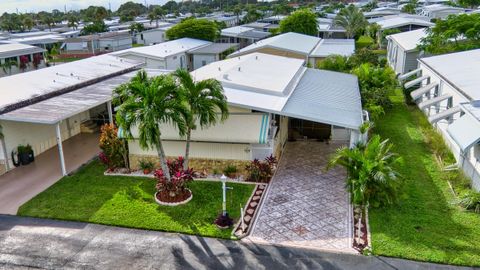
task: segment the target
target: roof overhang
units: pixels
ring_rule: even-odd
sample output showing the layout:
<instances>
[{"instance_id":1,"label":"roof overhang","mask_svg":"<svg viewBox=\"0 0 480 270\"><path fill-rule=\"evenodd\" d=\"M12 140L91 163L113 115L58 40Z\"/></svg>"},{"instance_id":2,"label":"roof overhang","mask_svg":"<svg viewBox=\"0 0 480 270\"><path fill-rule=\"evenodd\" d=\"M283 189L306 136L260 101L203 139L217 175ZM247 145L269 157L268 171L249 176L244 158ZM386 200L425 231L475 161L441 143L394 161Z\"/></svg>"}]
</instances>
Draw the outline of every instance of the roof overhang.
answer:
<instances>
[{"instance_id":1,"label":"roof overhang","mask_svg":"<svg viewBox=\"0 0 480 270\"><path fill-rule=\"evenodd\" d=\"M460 148L464 152L472 146L480 141L480 122L476 118L469 114L465 114L446 128L448 133Z\"/></svg>"}]
</instances>

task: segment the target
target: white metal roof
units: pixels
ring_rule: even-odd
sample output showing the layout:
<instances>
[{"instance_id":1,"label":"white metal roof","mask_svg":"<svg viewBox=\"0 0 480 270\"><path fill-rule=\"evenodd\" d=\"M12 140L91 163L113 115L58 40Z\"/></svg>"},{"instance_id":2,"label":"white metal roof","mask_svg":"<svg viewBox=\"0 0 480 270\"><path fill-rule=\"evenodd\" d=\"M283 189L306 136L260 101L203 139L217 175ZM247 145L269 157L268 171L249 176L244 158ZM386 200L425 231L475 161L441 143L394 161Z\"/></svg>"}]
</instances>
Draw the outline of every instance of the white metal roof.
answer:
<instances>
[{"instance_id":1,"label":"white metal roof","mask_svg":"<svg viewBox=\"0 0 480 270\"><path fill-rule=\"evenodd\" d=\"M242 33L254 30L255 29L251 27L239 26L232 26L234 27L225 28L221 30L221 35L224 36L230 36L235 37Z\"/></svg>"},{"instance_id":2,"label":"white metal roof","mask_svg":"<svg viewBox=\"0 0 480 270\"><path fill-rule=\"evenodd\" d=\"M29 37L19 38L9 39L13 42L21 43L26 44L48 44L60 42L64 40L65 40L65 38L57 34L48 34L50 35L33 36Z\"/></svg>"},{"instance_id":3,"label":"white metal roof","mask_svg":"<svg viewBox=\"0 0 480 270\"><path fill-rule=\"evenodd\" d=\"M49 124L54 124L58 122L107 102L112 99L112 92L117 86L130 80L138 71L135 71L117 76L79 89L68 93L50 98L0 115L0 120L6 120L22 122ZM151 70L147 70L148 74L153 76L170 72L171 71Z\"/></svg>"},{"instance_id":4,"label":"white metal roof","mask_svg":"<svg viewBox=\"0 0 480 270\"><path fill-rule=\"evenodd\" d=\"M18 56L37 53L41 53L45 51L44 49L35 46L25 45L27 44L13 43L3 43L5 44L0 44L0 58L4 58Z\"/></svg>"},{"instance_id":5,"label":"white metal roof","mask_svg":"<svg viewBox=\"0 0 480 270\"><path fill-rule=\"evenodd\" d=\"M132 69L139 67L142 63L130 60L123 59L110 55L102 55L73 62L32 71L25 73L21 73L10 76L0 78L0 112L5 110L6 106L13 106L21 102L31 101L34 99L39 99L41 96L50 95L86 84L91 83L97 80L121 73L124 73Z\"/></svg>"},{"instance_id":6,"label":"white metal roof","mask_svg":"<svg viewBox=\"0 0 480 270\"><path fill-rule=\"evenodd\" d=\"M395 18L387 19L375 22L380 26L382 30L387 29L396 28L408 25L416 25L428 27L433 26L436 24L421 19L411 18L401 17L397 17Z\"/></svg>"},{"instance_id":7,"label":"white metal roof","mask_svg":"<svg viewBox=\"0 0 480 270\"><path fill-rule=\"evenodd\" d=\"M447 131L463 152L469 148L476 143L480 141L480 122L473 116L469 114L464 114L463 116L456 120L450 125L447 127Z\"/></svg>"},{"instance_id":8,"label":"white metal roof","mask_svg":"<svg viewBox=\"0 0 480 270\"><path fill-rule=\"evenodd\" d=\"M311 36L292 32L289 32L272 37L261 40L254 43L230 55L233 56L255 51L262 48L272 48L284 50L300 54L307 55L316 47L319 42L320 42L321 38Z\"/></svg>"},{"instance_id":9,"label":"white metal roof","mask_svg":"<svg viewBox=\"0 0 480 270\"><path fill-rule=\"evenodd\" d=\"M310 56L315 57L326 57L330 55L337 55L348 56L352 55L355 51L355 39L323 39L311 53Z\"/></svg>"},{"instance_id":10,"label":"white metal roof","mask_svg":"<svg viewBox=\"0 0 480 270\"><path fill-rule=\"evenodd\" d=\"M147 57L160 58L164 58L189 51L190 50L211 44L212 42L196 39L186 38L179 39L161 43L156 45L147 46L132 48L111 53L112 55L123 56L131 54L136 55Z\"/></svg>"},{"instance_id":11,"label":"white metal roof","mask_svg":"<svg viewBox=\"0 0 480 270\"><path fill-rule=\"evenodd\" d=\"M460 52L435 56L422 58L419 61L429 67L434 72L440 76L443 80L450 84L467 97L473 100L480 100L480 78L479 74L480 66L480 49Z\"/></svg>"},{"instance_id":12,"label":"white metal roof","mask_svg":"<svg viewBox=\"0 0 480 270\"><path fill-rule=\"evenodd\" d=\"M419 45L421 41L422 38L426 37L427 33L426 34L426 29L416 29L418 30L409 31L391 35L388 36L388 38L392 39L406 51L413 51L417 49L417 45Z\"/></svg>"},{"instance_id":13,"label":"white metal roof","mask_svg":"<svg viewBox=\"0 0 480 270\"><path fill-rule=\"evenodd\" d=\"M362 121L361 102L357 78L352 75L341 73L308 69L303 66L304 60L259 53L253 53L212 63L191 72L197 81L209 78L214 78L220 81L224 88L229 104L240 107L295 117L313 121L332 124L357 130Z\"/></svg>"}]
</instances>

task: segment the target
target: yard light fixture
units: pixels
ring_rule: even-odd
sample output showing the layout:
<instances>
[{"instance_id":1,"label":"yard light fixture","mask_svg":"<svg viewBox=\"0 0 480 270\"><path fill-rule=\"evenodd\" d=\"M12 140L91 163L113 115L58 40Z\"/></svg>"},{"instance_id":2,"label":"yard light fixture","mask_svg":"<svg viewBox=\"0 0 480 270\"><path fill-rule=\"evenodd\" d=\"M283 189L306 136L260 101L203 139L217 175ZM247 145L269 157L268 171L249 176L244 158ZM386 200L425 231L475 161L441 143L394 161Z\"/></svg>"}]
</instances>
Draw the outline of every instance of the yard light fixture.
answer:
<instances>
[{"instance_id":1,"label":"yard light fixture","mask_svg":"<svg viewBox=\"0 0 480 270\"><path fill-rule=\"evenodd\" d=\"M223 174L220 178L222 183L222 213L219 215L215 221L215 223L219 228L224 229L228 228L233 225L233 221L228 215L228 213L226 207L226 193L227 189L232 189L231 187L227 187L226 184L227 177Z\"/></svg>"}]
</instances>

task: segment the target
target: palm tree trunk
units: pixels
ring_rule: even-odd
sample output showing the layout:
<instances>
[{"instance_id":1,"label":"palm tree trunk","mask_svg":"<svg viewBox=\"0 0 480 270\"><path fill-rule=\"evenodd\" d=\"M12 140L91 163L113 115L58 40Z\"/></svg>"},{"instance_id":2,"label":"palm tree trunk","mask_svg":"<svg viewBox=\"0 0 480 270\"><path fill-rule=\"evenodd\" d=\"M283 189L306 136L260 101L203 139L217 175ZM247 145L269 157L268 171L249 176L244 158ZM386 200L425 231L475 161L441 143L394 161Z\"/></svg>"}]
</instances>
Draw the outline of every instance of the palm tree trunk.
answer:
<instances>
[{"instance_id":1,"label":"palm tree trunk","mask_svg":"<svg viewBox=\"0 0 480 270\"><path fill-rule=\"evenodd\" d=\"M188 128L186 136L186 148L184 160L184 170L186 170L188 169L189 161L190 142L191 134L191 128Z\"/></svg>"},{"instance_id":2,"label":"palm tree trunk","mask_svg":"<svg viewBox=\"0 0 480 270\"><path fill-rule=\"evenodd\" d=\"M156 149L159 157L162 170L164 175L167 179L167 181L171 182L171 177L170 172L167 165L167 162L161 139L160 136L156 145Z\"/></svg>"}]
</instances>

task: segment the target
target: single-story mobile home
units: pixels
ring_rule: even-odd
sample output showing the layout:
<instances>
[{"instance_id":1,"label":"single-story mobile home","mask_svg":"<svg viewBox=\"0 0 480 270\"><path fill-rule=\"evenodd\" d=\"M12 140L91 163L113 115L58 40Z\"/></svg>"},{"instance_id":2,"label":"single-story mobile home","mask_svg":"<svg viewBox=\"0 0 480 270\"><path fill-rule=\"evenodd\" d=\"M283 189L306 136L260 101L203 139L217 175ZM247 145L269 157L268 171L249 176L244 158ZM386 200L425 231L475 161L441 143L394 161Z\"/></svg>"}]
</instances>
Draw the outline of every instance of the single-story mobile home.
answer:
<instances>
[{"instance_id":1,"label":"single-story mobile home","mask_svg":"<svg viewBox=\"0 0 480 270\"><path fill-rule=\"evenodd\" d=\"M129 80L143 63L107 55L102 55L51 67L0 78L0 123L4 137L0 141L0 174L13 169L17 164L15 153L20 145L30 145L35 155L37 156L48 150L58 146L60 161L57 168L61 169L63 175L67 174L62 145L63 142L83 132L91 132L96 125L91 122L107 122L112 121L112 112L111 107L112 91L116 86Z\"/></svg>"},{"instance_id":2,"label":"single-story mobile home","mask_svg":"<svg viewBox=\"0 0 480 270\"><path fill-rule=\"evenodd\" d=\"M6 76L14 74L21 72L32 70L45 67L44 54L46 50L42 48L34 46L24 44L16 43L0 43L0 64L3 67L0 73L0 77Z\"/></svg>"},{"instance_id":3,"label":"single-story mobile home","mask_svg":"<svg viewBox=\"0 0 480 270\"><path fill-rule=\"evenodd\" d=\"M391 35L387 36L388 45L387 46L387 60L389 64L394 70L396 74L403 74L418 68L418 60L420 52L417 47L420 43L422 38L426 37L427 34L424 28L415 30Z\"/></svg>"},{"instance_id":4,"label":"single-story mobile home","mask_svg":"<svg viewBox=\"0 0 480 270\"><path fill-rule=\"evenodd\" d=\"M290 58L260 53L252 53L209 64L192 72L196 80L214 78L222 83L229 106L230 116L226 121L211 127L194 131L191 137L191 166L198 170L209 169L213 166L232 164L243 165L254 159L263 159L269 155L280 156L287 140L310 139L325 141L338 141L352 145L360 140L359 127L364 121L357 77L349 74L306 68L304 59ZM162 137L166 155L173 157L184 155L185 141L171 125L162 125ZM132 166L136 167L141 159L156 159L157 152L153 149L148 150L140 149L137 139L129 140L130 160ZM134 137L139 135L133 130Z\"/></svg>"},{"instance_id":5,"label":"single-story mobile home","mask_svg":"<svg viewBox=\"0 0 480 270\"><path fill-rule=\"evenodd\" d=\"M323 39L307 35L291 32L264 39L239 50L231 54L230 57L235 57L255 52L265 53L275 55L283 56L292 58L303 59L312 66L316 66L321 60L331 55L336 55L349 56L353 54L355 50L355 43L353 39Z\"/></svg>"},{"instance_id":6,"label":"single-story mobile home","mask_svg":"<svg viewBox=\"0 0 480 270\"><path fill-rule=\"evenodd\" d=\"M466 175L472 179L474 189L480 190L480 165L478 161L480 157L480 136L479 109L480 92L477 87L480 83L480 77L478 73L480 66L480 49L473 50L423 58L419 59L419 68L399 77L401 79L407 79L411 76L416 75L415 79L408 81L404 84L405 88L412 89L411 96L418 106L427 116L430 123L432 123L443 136L447 144L456 158L458 167L462 168Z\"/></svg>"}]
</instances>

